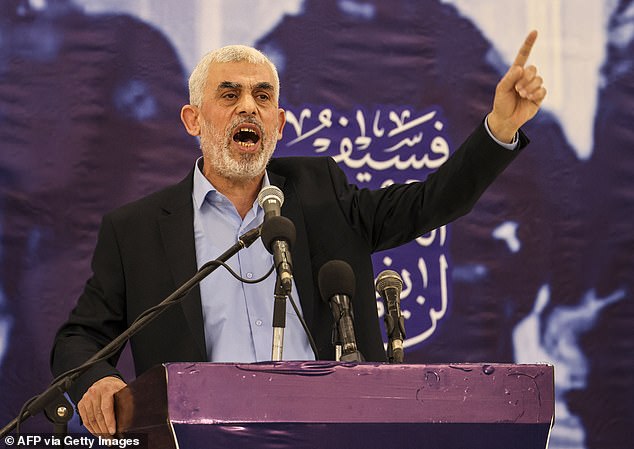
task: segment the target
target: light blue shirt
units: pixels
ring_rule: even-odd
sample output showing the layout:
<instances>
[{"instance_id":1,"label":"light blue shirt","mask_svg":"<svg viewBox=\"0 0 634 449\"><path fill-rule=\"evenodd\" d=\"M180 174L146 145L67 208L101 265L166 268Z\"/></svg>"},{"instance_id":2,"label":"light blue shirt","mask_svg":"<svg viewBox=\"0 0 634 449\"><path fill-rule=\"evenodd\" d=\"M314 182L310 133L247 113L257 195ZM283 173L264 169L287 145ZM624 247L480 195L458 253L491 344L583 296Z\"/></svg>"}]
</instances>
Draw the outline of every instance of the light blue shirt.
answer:
<instances>
[{"instance_id":1,"label":"light blue shirt","mask_svg":"<svg viewBox=\"0 0 634 449\"><path fill-rule=\"evenodd\" d=\"M210 362L255 362L271 360L273 307L275 280L275 272L259 284L245 284L234 278L224 268L220 267L201 282L200 286L207 355ZM210 183L201 172L202 162L201 157L196 163L193 183L194 229L197 264L198 268L216 258L237 241L239 236L263 223L264 212L256 200L243 220L233 204ZM259 239L227 261L234 271L244 278L255 279L264 275L273 264L273 259ZM314 356L302 327L289 301L287 301L283 353L283 360L314 360ZM297 290L293 284L292 296L301 312ZM269 185L268 175L264 175L263 186Z\"/></svg>"}]
</instances>

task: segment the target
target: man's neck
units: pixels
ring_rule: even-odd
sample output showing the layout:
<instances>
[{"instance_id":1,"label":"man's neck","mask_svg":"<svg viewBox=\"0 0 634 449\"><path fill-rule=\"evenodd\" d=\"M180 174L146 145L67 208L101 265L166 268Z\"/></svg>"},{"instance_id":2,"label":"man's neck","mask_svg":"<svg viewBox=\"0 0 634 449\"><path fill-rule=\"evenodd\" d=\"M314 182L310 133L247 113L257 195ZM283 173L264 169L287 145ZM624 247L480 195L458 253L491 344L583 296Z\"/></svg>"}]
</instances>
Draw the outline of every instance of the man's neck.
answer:
<instances>
[{"instance_id":1,"label":"man's neck","mask_svg":"<svg viewBox=\"0 0 634 449\"><path fill-rule=\"evenodd\" d=\"M223 177L212 171L204 170L205 177L211 182L218 192L222 194L229 199L243 220L249 210L251 210L254 202L261 188L264 173L254 178L247 180L236 180Z\"/></svg>"}]
</instances>

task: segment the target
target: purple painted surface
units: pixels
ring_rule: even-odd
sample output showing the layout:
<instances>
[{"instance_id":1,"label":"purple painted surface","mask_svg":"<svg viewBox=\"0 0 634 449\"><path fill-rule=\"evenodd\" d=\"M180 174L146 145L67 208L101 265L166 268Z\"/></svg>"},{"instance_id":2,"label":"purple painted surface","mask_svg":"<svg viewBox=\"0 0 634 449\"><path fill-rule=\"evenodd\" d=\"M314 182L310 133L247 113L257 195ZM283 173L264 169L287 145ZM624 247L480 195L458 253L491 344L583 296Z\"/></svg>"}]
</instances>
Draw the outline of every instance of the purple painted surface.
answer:
<instances>
[{"instance_id":1,"label":"purple painted surface","mask_svg":"<svg viewBox=\"0 0 634 449\"><path fill-rule=\"evenodd\" d=\"M180 447L283 447L374 447L399 440L398 447L418 447L421 440L441 447L504 448L532 448L545 447L554 413L553 367L548 365L474 364L415 365L351 364L328 362L281 362L277 363L245 364L177 363L154 368L117 395L118 421L121 432L148 432L154 447L175 447L172 438L177 438Z\"/></svg>"},{"instance_id":2,"label":"purple painted surface","mask_svg":"<svg viewBox=\"0 0 634 449\"><path fill-rule=\"evenodd\" d=\"M549 430L547 425L509 424L460 424L440 423L436 424L418 423L254 423L242 425L228 425L174 424L174 431L180 448L235 449L367 449L375 448L388 449L541 449L546 448ZM156 446L150 446L154 449L161 449Z\"/></svg>"},{"instance_id":3,"label":"purple painted surface","mask_svg":"<svg viewBox=\"0 0 634 449\"><path fill-rule=\"evenodd\" d=\"M546 365L491 365L475 364L429 365L346 364L323 362L287 362L256 364L167 364L170 420L175 423L201 424L258 422L369 423L392 422L413 423L549 423L553 414L553 367Z\"/></svg>"}]
</instances>

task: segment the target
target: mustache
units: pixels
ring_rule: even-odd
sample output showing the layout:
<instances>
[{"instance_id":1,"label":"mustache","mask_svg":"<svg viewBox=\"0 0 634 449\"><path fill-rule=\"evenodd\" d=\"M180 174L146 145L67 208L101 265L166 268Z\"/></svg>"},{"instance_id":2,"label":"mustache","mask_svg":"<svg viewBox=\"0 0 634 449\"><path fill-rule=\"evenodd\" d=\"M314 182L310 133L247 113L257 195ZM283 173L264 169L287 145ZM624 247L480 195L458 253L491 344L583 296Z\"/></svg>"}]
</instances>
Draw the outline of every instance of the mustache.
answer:
<instances>
[{"instance_id":1,"label":"mustache","mask_svg":"<svg viewBox=\"0 0 634 449\"><path fill-rule=\"evenodd\" d=\"M249 124L254 125L259 129L260 136L265 137L265 133L264 128L261 122L251 115L246 117L239 117L233 120L230 124L227 130L227 136L232 137L232 133L235 128L240 125L245 124Z\"/></svg>"}]
</instances>

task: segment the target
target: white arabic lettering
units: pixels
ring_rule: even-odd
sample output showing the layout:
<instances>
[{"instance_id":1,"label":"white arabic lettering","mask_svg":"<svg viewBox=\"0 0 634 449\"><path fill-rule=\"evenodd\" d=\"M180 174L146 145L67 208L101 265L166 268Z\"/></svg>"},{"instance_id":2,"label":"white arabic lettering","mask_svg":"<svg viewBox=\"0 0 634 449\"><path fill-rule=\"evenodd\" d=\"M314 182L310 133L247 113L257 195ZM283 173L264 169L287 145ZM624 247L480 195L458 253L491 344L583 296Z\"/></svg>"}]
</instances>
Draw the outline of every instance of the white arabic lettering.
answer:
<instances>
[{"instance_id":1,"label":"white arabic lettering","mask_svg":"<svg viewBox=\"0 0 634 449\"><path fill-rule=\"evenodd\" d=\"M296 136L285 145L290 147L311 138L314 151L318 154L326 154L332 149L338 148L338 154L332 155L336 162L341 163L352 169L366 168L383 171L393 168L401 171L410 169L419 170L425 168L436 169L448 159L450 152L449 146L444 136L436 135L443 129L437 125L442 123L438 120L432 121L437 115L437 111L433 110L412 119L412 111L406 109L399 113L394 110L388 112L388 122L391 126L386 136L386 128L381 123L381 109L376 109L371 125L372 135L368 135L370 123L362 109L355 110L355 126L349 126L351 123L345 115L341 115L335 120L333 111L329 108L322 108L314 121L310 119L315 115L310 108L304 108L297 115L290 110L286 110L286 120ZM394 155L386 160L379 160L376 156L388 153L392 153L405 148L411 149L421 147L429 151L421 155L411 154ZM344 130L346 134L339 139L338 146L335 140ZM426 133L430 133L427 143L425 143ZM362 151L362 155L356 156L356 151ZM398 141L391 139L396 136L400 137ZM349 132L356 132L351 136Z\"/></svg>"},{"instance_id":2,"label":"white arabic lettering","mask_svg":"<svg viewBox=\"0 0 634 449\"><path fill-rule=\"evenodd\" d=\"M441 301L440 310L433 307L429 309L429 315L431 322L430 327L423 332L411 338L405 339L404 344L405 348L415 345L429 338L435 331L437 327L437 323L444 317L447 310L448 300L447 278L448 264L445 255L441 254L439 258L439 263L441 279L440 281L441 295Z\"/></svg>"}]
</instances>

